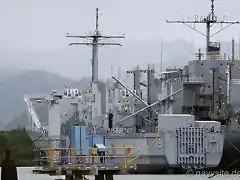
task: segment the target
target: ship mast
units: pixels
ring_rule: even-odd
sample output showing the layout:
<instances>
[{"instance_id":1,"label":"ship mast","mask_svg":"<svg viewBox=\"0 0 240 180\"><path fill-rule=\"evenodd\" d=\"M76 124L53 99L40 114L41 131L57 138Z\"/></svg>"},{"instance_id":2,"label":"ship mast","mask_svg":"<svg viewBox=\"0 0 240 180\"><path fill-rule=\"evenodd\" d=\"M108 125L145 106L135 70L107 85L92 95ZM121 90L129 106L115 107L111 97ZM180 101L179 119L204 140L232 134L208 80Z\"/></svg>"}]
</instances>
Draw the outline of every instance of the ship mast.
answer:
<instances>
[{"instance_id":1,"label":"ship mast","mask_svg":"<svg viewBox=\"0 0 240 180\"><path fill-rule=\"evenodd\" d=\"M121 44L119 43L108 43L100 42L100 41L105 39L120 38L125 38L125 36L108 36L102 35L100 31L99 30L99 10L100 9L96 8L96 17L95 30L93 34L85 36L71 36L67 34L66 38L67 37L76 38L80 38L90 40L90 42L85 43L81 42L71 43L68 45L85 45L92 46L92 83L97 83L98 81L98 47L108 45L113 46L118 45L116 46L121 46Z\"/></svg>"},{"instance_id":2,"label":"ship mast","mask_svg":"<svg viewBox=\"0 0 240 180\"><path fill-rule=\"evenodd\" d=\"M194 21L170 21L166 20L167 23L181 23L185 25L202 35L206 37L206 55L209 51L210 38L217 34L226 29L232 25L235 24L239 24L240 22L238 21L226 21L225 18L221 20L218 20L218 18L215 14L214 4L214 0L211 0L211 11L208 16L205 17L200 19L200 20L195 19ZM228 25L222 28L216 32L212 34L211 33L211 28L216 24L226 24ZM201 31L195 28L195 24L205 24L206 26L206 34L201 32ZM194 25L193 27L189 24L193 24Z\"/></svg>"}]
</instances>

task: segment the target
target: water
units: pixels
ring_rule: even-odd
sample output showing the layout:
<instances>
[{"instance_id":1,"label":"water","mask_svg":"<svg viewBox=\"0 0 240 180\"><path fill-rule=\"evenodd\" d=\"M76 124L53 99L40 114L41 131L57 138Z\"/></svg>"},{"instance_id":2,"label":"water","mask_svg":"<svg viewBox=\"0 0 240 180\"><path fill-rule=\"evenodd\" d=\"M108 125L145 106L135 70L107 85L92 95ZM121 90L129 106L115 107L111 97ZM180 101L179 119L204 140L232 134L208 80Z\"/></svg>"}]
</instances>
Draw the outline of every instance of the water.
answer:
<instances>
[{"instance_id":1,"label":"water","mask_svg":"<svg viewBox=\"0 0 240 180\"><path fill-rule=\"evenodd\" d=\"M127 175L123 176L123 175L116 176L115 175L114 180L205 180L209 179L209 174L205 174L204 173L197 175L193 176L189 175ZM59 178L63 178L63 176L57 176L51 177L47 175L42 175L32 174L32 169L34 168L18 168L18 176L19 180L53 180ZM220 175L210 179L213 180L235 180L239 179L240 175L240 171L239 173L235 172L231 173L225 172L219 172ZM94 176L88 176L87 178L91 180L94 180ZM234 174L232 175L227 175L229 174ZM1 176L0 179L1 180Z\"/></svg>"}]
</instances>

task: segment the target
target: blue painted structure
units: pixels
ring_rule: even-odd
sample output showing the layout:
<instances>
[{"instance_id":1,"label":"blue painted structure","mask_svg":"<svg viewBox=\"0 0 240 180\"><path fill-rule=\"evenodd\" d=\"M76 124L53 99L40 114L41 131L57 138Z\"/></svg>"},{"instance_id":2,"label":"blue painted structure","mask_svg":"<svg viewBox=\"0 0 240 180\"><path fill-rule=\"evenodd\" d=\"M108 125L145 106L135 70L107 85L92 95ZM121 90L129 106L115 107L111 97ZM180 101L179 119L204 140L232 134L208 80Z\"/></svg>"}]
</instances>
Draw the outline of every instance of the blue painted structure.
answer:
<instances>
[{"instance_id":1,"label":"blue painted structure","mask_svg":"<svg viewBox=\"0 0 240 180\"><path fill-rule=\"evenodd\" d=\"M87 149L89 146L89 145L86 134L86 126L76 126L72 125L71 127L70 136L70 148L77 148L76 152L75 153L76 156L85 155L89 155L89 150ZM82 148L86 148L82 150L79 149Z\"/></svg>"},{"instance_id":2,"label":"blue painted structure","mask_svg":"<svg viewBox=\"0 0 240 180\"><path fill-rule=\"evenodd\" d=\"M88 148L94 148L96 144L101 144L105 146L105 137L100 135L95 134L93 135L87 135L86 130L86 126L81 126L71 125L70 134L70 148L76 148L75 156L92 155L92 153L90 149ZM76 157L76 159L72 159L69 161L72 161L76 163L78 160L78 158ZM92 164L92 158L89 158L88 163ZM100 155L99 153L103 153L103 152L98 151L98 155ZM98 159L96 163L101 163ZM104 163L105 163L105 159L104 161L101 162ZM80 148L85 148L81 150ZM104 152L105 153L101 155L104 155L106 153ZM71 156L70 153L69 155Z\"/></svg>"},{"instance_id":3,"label":"blue painted structure","mask_svg":"<svg viewBox=\"0 0 240 180\"><path fill-rule=\"evenodd\" d=\"M94 147L94 144L101 144L105 145L105 137L100 135L92 135L90 136L89 137L89 147L92 147L90 148Z\"/></svg>"}]
</instances>

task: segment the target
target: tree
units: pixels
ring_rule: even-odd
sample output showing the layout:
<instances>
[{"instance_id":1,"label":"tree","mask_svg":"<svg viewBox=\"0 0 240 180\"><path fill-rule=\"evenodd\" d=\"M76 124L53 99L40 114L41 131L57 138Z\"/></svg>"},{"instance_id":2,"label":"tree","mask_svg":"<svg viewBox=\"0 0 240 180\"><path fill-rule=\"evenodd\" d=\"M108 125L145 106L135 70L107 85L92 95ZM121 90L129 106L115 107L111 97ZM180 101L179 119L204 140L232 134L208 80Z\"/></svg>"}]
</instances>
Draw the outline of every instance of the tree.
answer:
<instances>
[{"instance_id":1,"label":"tree","mask_svg":"<svg viewBox=\"0 0 240 180\"><path fill-rule=\"evenodd\" d=\"M8 144L7 139L4 135L0 135L0 158L2 161L3 156Z\"/></svg>"}]
</instances>

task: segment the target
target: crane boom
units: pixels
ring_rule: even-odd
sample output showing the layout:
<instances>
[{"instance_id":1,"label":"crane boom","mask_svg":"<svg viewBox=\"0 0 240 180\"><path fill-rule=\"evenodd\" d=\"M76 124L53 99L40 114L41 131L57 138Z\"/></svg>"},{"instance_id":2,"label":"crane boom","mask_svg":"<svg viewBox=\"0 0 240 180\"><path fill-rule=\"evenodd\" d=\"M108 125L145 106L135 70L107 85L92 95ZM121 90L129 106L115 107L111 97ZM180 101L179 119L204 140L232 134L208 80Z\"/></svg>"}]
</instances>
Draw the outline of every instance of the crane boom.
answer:
<instances>
[{"instance_id":1,"label":"crane boom","mask_svg":"<svg viewBox=\"0 0 240 180\"><path fill-rule=\"evenodd\" d=\"M35 111L35 110L31 101L25 93L24 97L24 101L25 101L28 113L28 114L33 122L37 128L38 129L41 131L44 136L46 136L47 131L45 127L43 126L42 125L36 112Z\"/></svg>"}]
</instances>

